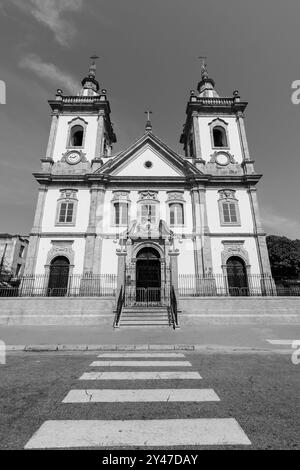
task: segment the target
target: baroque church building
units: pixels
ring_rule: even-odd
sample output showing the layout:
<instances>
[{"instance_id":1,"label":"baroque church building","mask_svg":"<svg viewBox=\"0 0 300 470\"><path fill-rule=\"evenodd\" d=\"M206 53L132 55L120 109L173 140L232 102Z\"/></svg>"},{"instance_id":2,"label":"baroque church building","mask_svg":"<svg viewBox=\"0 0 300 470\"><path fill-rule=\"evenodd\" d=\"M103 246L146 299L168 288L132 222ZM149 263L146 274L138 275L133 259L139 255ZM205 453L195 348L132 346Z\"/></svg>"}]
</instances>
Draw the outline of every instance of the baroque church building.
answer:
<instances>
[{"instance_id":1,"label":"baroque church building","mask_svg":"<svg viewBox=\"0 0 300 470\"><path fill-rule=\"evenodd\" d=\"M260 219L256 185L262 176L255 172L253 160L250 156L245 129L244 114L247 104L235 90L232 97L219 96L204 64L201 71L201 78L196 91L192 91L186 109L186 120L180 139L184 152L180 156L153 133L149 112L144 134L128 148L115 155L112 148L117 139L110 119L111 110L106 91L100 88L96 76L96 66L93 62L78 94L74 96L66 96L58 89L55 99L49 101L52 119L46 155L42 158L40 172L33 174L40 186L33 227L31 232L26 267L26 275L33 278L51 295L66 295L69 288L78 294L100 295L112 289L116 296L124 285L134 301L142 301L151 294L151 300L162 301L166 289L173 286L176 295L248 295L266 288L263 280L270 278L270 267L264 232Z\"/></svg>"}]
</instances>

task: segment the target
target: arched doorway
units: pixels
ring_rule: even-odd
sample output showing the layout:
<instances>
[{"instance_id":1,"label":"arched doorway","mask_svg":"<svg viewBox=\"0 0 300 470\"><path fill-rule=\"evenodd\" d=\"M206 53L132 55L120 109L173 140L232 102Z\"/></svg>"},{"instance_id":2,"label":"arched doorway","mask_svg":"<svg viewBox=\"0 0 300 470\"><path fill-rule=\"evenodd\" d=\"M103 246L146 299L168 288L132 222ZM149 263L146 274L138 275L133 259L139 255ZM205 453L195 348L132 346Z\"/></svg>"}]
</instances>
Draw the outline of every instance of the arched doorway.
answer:
<instances>
[{"instance_id":1,"label":"arched doorway","mask_svg":"<svg viewBox=\"0 0 300 470\"><path fill-rule=\"evenodd\" d=\"M51 296L65 296L67 292L69 276L70 262L66 257L62 256L58 256L52 260L50 267L50 273L48 287L48 294Z\"/></svg>"},{"instance_id":2,"label":"arched doorway","mask_svg":"<svg viewBox=\"0 0 300 470\"><path fill-rule=\"evenodd\" d=\"M136 268L136 301L149 303L161 301L161 266L160 257L158 251L151 247L145 247L140 250L137 255Z\"/></svg>"},{"instance_id":3,"label":"arched doorway","mask_svg":"<svg viewBox=\"0 0 300 470\"><path fill-rule=\"evenodd\" d=\"M249 294L248 281L246 267L244 262L241 258L236 256L231 256L227 261L227 278L228 282L229 294L233 296L244 296Z\"/></svg>"}]
</instances>

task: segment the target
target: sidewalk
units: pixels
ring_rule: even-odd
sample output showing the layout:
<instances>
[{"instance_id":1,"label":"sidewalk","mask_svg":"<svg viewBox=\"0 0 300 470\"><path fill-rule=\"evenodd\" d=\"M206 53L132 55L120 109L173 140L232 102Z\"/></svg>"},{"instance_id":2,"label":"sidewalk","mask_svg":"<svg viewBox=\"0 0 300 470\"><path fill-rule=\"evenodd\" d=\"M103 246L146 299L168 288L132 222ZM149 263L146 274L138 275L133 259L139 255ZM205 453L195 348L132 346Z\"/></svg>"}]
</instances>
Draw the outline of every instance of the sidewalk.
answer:
<instances>
[{"instance_id":1,"label":"sidewalk","mask_svg":"<svg viewBox=\"0 0 300 470\"><path fill-rule=\"evenodd\" d=\"M12 346L25 347L33 349L37 346L42 350L57 350L120 349L146 349L158 347L158 345L175 349L183 348L190 349L207 349L222 350L243 349L270 350L274 347L268 343L266 339L300 339L300 325L255 325L251 324L231 325L216 325L209 324L196 327L194 325L190 327L186 326L176 330L167 327L141 328L130 327L117 329L89 326L0 326L0 340L4 341L10 350Z\"/></svg>"}]
</instances>

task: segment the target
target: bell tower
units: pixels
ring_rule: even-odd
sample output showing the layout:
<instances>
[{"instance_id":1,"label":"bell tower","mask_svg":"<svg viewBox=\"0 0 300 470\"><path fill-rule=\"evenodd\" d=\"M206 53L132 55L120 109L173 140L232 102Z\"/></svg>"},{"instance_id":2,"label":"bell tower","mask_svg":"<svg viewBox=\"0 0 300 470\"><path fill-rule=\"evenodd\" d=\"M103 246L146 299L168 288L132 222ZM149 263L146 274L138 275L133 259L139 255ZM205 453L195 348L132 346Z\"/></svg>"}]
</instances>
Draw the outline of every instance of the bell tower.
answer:
<instances>
[{"instance_id":1,"label":"bell tower","mask_svg":"<svg viewBox=\"0 0 300 470\"><path fill-rule=\"evenodd\" d=\"M185 156L204 173L231 174L254 174L253 161L250 156L244 122L244 112L248 103L241 100L239 92L235 90L232 97L220 97L215 88L215 81L209 76L206 61L202 57L201 77L196 90L191 91L186 110L186 121L179 142L183 144Z\"/></svg>"},{"instance_id":2,"label":"bell tower","mask_svg":"<svg viewBox=\"0 0 300 470\"><path fill-rule=\"evenodd\" d=\"M42 171L47 172L64 172L71 173L75 170L84 173L96 170L102 165L105 159L112 155L112 146L117 141L110 118L111 111L106 89L101 89L96 76L96 62L97 56L91 56L92 61L88 73L81 82L82 86L77 95L64 95L62 90L58 89L54 100L48 101L52 111L52 119L46 155L42 160Z\"/></svg>"}]
</instances>

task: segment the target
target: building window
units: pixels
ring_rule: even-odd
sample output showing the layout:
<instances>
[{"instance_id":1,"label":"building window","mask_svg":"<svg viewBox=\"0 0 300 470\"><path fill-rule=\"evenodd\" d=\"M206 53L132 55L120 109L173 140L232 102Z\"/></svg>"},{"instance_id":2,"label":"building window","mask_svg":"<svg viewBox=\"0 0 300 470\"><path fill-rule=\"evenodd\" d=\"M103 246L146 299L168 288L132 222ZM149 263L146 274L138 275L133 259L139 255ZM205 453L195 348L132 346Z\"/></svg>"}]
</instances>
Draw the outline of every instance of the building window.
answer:
<instances>
[{"instance_id":1,"label":"building window","mask_svg":"<svg viewBox=\"0 0 300 470\"><path fill-rule=\"evenodd\" d=\"M26 246L22 245L20 247L19 253L19 257L22 258L24 254L25 247Z\"/></svg>"},{"instance_id":2,"label":"building window","mask_svg":"<svg viewBox=\"0 0 300 470\"><path fill-rule=\"evenodd\" d=\"M141 206L141 222L144 224L150 222L151 224L155 224L157 220L157 217L156 204L144 204L144 202Z\"/></svg>"},{"instance_id":3,"label":"building window","mask_svg":"<svg viewBox=\"0 0 300 470\"><path fill-rule=\"evenodd\" d=\"M57 206L56 221L56 225L75 225L76 216L78 200L76 194L77 190L71 190L61 190L61 195L58 201Z\"/></svg>"},{"instance_id":4,"label":"building window","mask_svg":"<svg viewBox=\"0 0 300 470\"><path fill-rule=\"evenodd\" d=\"M213 137L214 147L228 147L227 138L225 129L219 126L213 128Z\"/></svg>"},{"instance_id":5,"label":"building window","mask_svg":"<svg viewBox=\"0 0 300 470\"><path fill-rule=\"evenodd\" d=\"M130 192L125 190L120 191L113 191L113 197L111 202L112 206L111 215L112 213L111 220L111 224L119 226L128 226L129 222L130 206L130 202L129 196Z\"/></svg>"},{"instance_id":6,"label":"building window","mask_svg":"<svg viewBox=\"0 0 300 470\"><path fill-rule=\"evenodd\" d=\"M22 264L17 264L16 271L15 275L18 276L20 275L21 267L22 269Z\"/></svg>"},{"instance_id":7,"label":"building window","mask_svg":"<svg viewBox=\"0 0 300 470\"><path fill-rule=\"evenodd\" d=\"M159 220L159 210L158 191L146 190L144 191L139 191L138 210L138 217L141 223L144 224L149 223L154 224L158 224Z\"/></svg>"},{"instance_id":8,"label":"building window","mask_svg":"<svg viewBox=\"0 0 300 470\"><path fill-rule=\"evenodd\" d=\"M235 190L220 190L219 193L220 198L218 202L219 206L220 221L221 225L240 225L240 218L238 201L235 195Z\"/></svg>"},{"instance_id":9,"label":"building window","mask_svg":"<svg viewBox=\"0 0 300 470\"><path fill-rule=\"evenodd\" d=\"M70 141L69 146L72 147L82 147L83 143L83 135L84 131L82 126L78 125L72 127L70 137Z\"/></svg>"},{"instance_id":10,"label":"building window","mask_svg":"<svg viewBox=\"0 0 300 470\"><path fill-rule=\"evenodd\" d=\"M85 138L88 122L84 120L84 119L80 117L77 117L68 122L69 127L66 147L69 148L83 148L85 143Z\"/></svg>"},{"instance_id":11,"label":"building window","mask_svg":"<svg viewBox=\"0 0 300 470\"><path fill-rule=\"evenodd\" d=\"M117 202L115 203L114 204L115 216L115 220L114 221L115 225L127 225L128 223L128 207L127 203Z\"/></svg>"},{"instance_id":12,"label":"building window","mask_svg":"<svg viewBox=\"0 0 300 470\"><path fill-rule=\"evenodd\" d=\"M212 121L209 124L210 129L211 141L212 148L220 149L221 148L225 149L223 148L229 149L229 142L228 131L227 126L228 128L228 123L222 119L221 118L217 118Z\"/></svg>"},{"instance_id":13,"label":"building window","mask_svg":"<svg viewBox=\"0 0 300 470\"><path fill-rule=\"evenodd\" d=\"M184 225L184 211L183 204L179 203L173 203L169 205L170 209L170 225L173 226L180 225Z\"/></svg>"}]
</instances>

